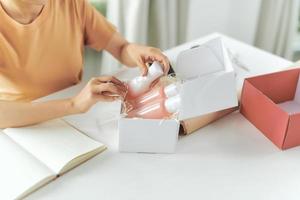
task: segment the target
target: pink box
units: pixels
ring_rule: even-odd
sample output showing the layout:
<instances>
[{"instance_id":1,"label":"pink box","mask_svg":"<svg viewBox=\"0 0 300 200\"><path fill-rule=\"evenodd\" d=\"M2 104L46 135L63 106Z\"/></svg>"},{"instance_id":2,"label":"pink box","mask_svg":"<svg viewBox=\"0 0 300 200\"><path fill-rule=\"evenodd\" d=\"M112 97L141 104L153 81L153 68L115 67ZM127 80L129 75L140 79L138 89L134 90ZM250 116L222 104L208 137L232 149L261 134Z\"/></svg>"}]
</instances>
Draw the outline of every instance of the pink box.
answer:
<instances>
[{"instance_id":1,"label":"pink box","mask_svg":"<svg viewBox=\"0 0 300 200\"><path fill-rule=\"evenodd\" d=\"M249 78L245 79L242 92L240 112L255 126L280 149L286 149L300 145L300 83L299 79L300 69L294 69Z\"/></svg>"}]
</instances>

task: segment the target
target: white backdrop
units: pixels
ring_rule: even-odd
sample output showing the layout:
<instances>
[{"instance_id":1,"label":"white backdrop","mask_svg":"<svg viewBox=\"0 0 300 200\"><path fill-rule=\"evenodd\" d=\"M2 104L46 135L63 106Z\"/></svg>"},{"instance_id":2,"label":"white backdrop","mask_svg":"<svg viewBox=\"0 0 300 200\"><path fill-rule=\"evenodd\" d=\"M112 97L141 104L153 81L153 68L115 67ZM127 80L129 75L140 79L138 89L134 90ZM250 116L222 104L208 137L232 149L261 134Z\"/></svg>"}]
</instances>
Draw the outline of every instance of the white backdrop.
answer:
<instances>
[{"instance_id":1,"label":"white backdrop","mask_svg":"<svg viewBox=\"0 0 300 200\"><path fill-rule=\"evenodd\" d=\"M293 55L293 49L292 47L297 33L299 12L299 0L263 0L260 15L257 33L256 42L256 46L283 57L288 59L292 59Z\"/></svg>"},{"instance_id":2,"label":"white backdrop","mask_svg":"<svg viewBox=\"0 0 300 200\"><path fill-rule=\"evenodd\" d=\"M193 39L209 34L213 32L220 32L250 44L254 44L257 23L259 15L260 6L261 0L190 0L190 6L188 18L188 22L187 39L189 40Z\"/></svg>"}]
</instances>

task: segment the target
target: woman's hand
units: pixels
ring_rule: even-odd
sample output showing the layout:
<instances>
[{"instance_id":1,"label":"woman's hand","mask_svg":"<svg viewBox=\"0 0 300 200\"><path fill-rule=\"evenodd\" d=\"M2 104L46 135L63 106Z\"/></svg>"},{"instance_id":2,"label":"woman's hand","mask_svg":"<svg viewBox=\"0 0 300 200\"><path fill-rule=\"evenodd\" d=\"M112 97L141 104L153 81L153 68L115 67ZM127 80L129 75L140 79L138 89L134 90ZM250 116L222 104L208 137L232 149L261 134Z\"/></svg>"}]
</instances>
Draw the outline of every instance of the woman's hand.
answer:
<instances>
[{"instance_id":1,"label":"woman's hand","mask_svg":"<svg viewBox=\"0 0 300 200\"><path fill-rule=\"evenodd\" d=\"M126 88L122 82L117 79L113 77L99 77L97 78L93 78L78 95L72 98L42 102L12 102L0 101L0 128L19 127L30 125L53 119L60 118L69 115L83 113L89 110L93 105L99 101L113 101L117 99L122 98L125 94Z\"/></svg>"},{"instance_id":2,"label":"woman's hand","mask_svg":"<svg viewBox=\"0 0 300 200\"><path fill-rule=\"evenodd\" d=\"M153 62L156 61L160 62L163 67L163 69L166 75L168 72L170 67L170 63L167 57L162 53L160 49L152 47L145 46L132 43L130 43L118 33L116 32L107 44L105 48L110 53L123 64L129 67L135 67L137 66L141 68L143 76L144 75L146 75L148 71L148 65Z\"/></svg>"},{"instance_id":3,"label":"woman's hand","mask_svg":"<svg viewBox=\"0 0 300 200\"><path fill-rule=\"evenodd\" d=\"M125 85L119 80L114 77L110 76L101 76L103 77L92 78L84 88L78 95L71 99L73 108L74 108L76 114L77 113L82 113L86 112L95 104L100 101L104 101L109 102L114 101L118 99L124 98L127 89Z\"/></svg>"},{"instance_id":4,"label":"woman's hand","mask_svg":"<svg viewBox=\"0 0 300 200\"><path fill-rule=\"evenodd\" d=\"M147 75L148 69L148 64L153 62L156 61L160 62L163 67L164 73L167 74L170 68L170 64L168 58L162 53L160 49L131 43L127 44L124 50L130 58L132 62L134 62L136 66L140 67L142 71L143 76Z\"/></svg>"}]
</instances>

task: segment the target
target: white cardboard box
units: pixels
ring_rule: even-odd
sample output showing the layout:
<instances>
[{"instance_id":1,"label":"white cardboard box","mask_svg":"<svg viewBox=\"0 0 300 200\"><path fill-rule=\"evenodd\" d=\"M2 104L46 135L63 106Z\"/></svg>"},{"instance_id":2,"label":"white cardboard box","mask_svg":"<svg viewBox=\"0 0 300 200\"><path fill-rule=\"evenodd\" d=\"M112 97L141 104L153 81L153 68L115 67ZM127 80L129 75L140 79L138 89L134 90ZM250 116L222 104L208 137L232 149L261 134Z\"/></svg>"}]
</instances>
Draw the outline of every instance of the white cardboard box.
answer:
<instances>
[{"instance_id":1,"label":"white cardboard box","mask_svg":"<svg viewBox=\"0 0 300 200\"><path fill-rule=\"evenodd\" d=\"M209 41L195 48L181 51L177 56L176 66L175 71L177 76L184 80L181 86L180 92L181 100L181 106L178 115L178 119L158 120L141 119L119 118L119 152L126 152L162 153L172 153L175 151L180 125L179 121L199 116L213 112L237 106L238 102L237 98L234 71L230 60L221 38L217 38Z\"/></svg>"}]
</instances>

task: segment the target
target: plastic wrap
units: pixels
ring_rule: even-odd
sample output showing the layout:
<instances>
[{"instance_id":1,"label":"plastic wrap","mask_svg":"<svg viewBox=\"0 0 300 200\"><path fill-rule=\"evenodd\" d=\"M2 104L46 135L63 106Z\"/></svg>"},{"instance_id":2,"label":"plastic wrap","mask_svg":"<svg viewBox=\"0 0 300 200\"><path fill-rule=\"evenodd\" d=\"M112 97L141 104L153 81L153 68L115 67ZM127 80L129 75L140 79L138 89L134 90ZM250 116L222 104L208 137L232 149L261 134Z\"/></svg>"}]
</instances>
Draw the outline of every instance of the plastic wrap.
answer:
<instances>
[{"instance_id":1,"label":"plastic wrap","mask_svg":"<svg viewBox=\"0 0 300 200\"><path fill-rule=\"evenodd\" d=\"M182 81L175 76L175 74L169 74L169 75L161 77L153 83L152 82L151 88L148 92L152 90L155 90L159 88L160 87L165 87L171 84L177 84L179 87ZM134 110L134 105L133 101L135 100L125 98L122 104L121 116L124 117L128 117L128 113ZM171 116L166 117L163 119L177 119L178 113L178 111L173 113L172 112ZM135 118L139 118L137 117L132 117Z\"/></svg>"}]
</instances>

